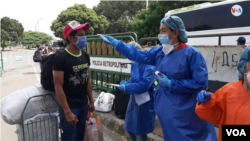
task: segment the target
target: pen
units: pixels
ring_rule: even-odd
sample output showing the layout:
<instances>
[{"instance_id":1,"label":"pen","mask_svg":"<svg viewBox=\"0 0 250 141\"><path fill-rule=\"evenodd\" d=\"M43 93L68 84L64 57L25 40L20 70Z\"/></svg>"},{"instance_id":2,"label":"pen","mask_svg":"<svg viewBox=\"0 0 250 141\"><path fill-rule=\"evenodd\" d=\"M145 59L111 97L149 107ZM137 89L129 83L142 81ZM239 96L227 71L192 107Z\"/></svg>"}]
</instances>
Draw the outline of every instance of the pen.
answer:
<instances>
[{"instance_id":1,"label":"pen","mask_svg":"<svg viewBox=\"0 0 250 141\"><path fill-rule=\"evenodd\" d=\"M207 87L205 93L203 93L204 95L205 98L205 94L207 93L208 90L209 92L209 87ZM197 104L200 105L202 103L200 102Z\"/></svg>"}]
</instances>

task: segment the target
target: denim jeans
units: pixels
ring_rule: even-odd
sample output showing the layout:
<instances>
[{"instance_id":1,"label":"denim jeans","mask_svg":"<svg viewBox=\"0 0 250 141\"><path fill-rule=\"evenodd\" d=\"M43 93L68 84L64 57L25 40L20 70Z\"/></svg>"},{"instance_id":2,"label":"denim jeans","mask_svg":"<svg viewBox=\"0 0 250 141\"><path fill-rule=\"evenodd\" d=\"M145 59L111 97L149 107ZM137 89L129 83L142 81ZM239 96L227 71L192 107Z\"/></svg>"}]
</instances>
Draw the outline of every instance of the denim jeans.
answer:
<instances>
[{"instance_id":1,"label":"denim jeans","mask_svg":"<svg viewBox=\"0 0 250 141\"><path fill-rule=\"evenodd\" d=\"M41 73L43 69L42 66L42 62L38 62L40 63L40 67Z\"/></svg>"},{"instance_id":2,"label":"denim jeans","mask_svg":"<svg viewBox=\"0 0 250 141\"><path fill-rule=\"evenodd\" d=\"M131 140L132 141L138 141L137 138L137 137L134 133L130 132L128 132L130 136ZM140 139L140 141L147 141L147 135L139 135Z\"/></svg>"},{"instance_id":3,"label":"denim jeans","mask_svg":"<svg viewBox=\"0 0 250 141\"><path fill-rule=\"evenodd\" d=\"M78 119L78 121L76 125L70 125L67 121L65 115L65 114L62 108L60 108L60 121L62 128L63 133L62 134L61 141L83 141L84 139L85 127L86 119L88 112L88 104L86 104L86 105L80 108L75 109L71 109L71 112L76 115L76 116Z\"/></svg>"}]
</instances>

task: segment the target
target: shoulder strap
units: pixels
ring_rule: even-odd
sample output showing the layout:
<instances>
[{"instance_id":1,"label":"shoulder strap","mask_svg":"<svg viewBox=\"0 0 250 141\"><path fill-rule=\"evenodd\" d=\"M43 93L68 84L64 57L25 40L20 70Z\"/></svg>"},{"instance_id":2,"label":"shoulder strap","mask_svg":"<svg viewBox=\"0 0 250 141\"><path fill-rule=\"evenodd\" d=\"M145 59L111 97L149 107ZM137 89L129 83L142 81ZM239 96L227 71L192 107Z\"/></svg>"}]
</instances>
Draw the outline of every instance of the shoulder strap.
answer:
<instances>
[{"instance_id":1,"label":"shoulder strap","mask_svg":"<svg viewBox=\"0 0 250 141\"><path fill-rule=\"evenodd\" d=\"M65 65L65 67L68 61L67 60L67 56L68 54L65 49L61 49L59 50L58 51L63 54L64 57L65 55L66 60Z\"/></svg>"},{"instance_id":2,"label":"shoulder strap","mask_svg":"<svg viewBox=\"0 0 250 141\"><path fill-rule=\"evenodd\" d=\"M85 56L86 52L82 50L81 49L82 54L87 61L87 58Z\"/></svg>"},{"instance_id":3,"label":"shoulder strap","mask_svg":"<svg viewBox=\"0 0 250 141\"><path fill-rule=\"evenodd\" d=\"M58 51L65 55L67 55L67 53L65 49L62 49L58 50Z\"/></svg>"}]
</instances>

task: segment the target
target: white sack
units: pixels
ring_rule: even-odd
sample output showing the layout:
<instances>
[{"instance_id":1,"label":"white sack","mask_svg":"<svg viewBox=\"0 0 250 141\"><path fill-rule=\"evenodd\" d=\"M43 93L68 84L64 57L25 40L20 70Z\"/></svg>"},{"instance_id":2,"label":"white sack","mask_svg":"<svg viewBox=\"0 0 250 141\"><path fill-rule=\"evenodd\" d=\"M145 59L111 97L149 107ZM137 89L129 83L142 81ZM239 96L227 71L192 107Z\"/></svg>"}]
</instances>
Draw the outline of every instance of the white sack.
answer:
<instances>
[{"instance_id":1,"label":"white sack","mask_svg":"<svg viewBox=\"0 0 250 141\"><path fill-rule=\"evenodd\" d=\"M58 124L58 113L53 113L47 114L49 113L45 113L43 114L39 114L31 118L27 119L22 123L24 124L19 124L17 125L18 133L18 141L58 141L59 137L58 136L58 132L59 128ZM23 131L24 132L25 140L23 137ZM24 127L24 131L23 129Z\"/></svg>"},{"instance_id":2,"label":"white sack","mask_svg":"<svg viewBox=\"0 0 250 141\"><path fill-rule=\"evenodd\" d=\"M1 100L1 114L4 121L9 124L17 124L22 122L21 117L23 109L24 109L27 102L30 97L40 95L51 94L57 101L56 97L55 92L49 91L44 89L40 83L38 83L34 85L18 91L12 93L5 97ZM44 96L40 97L32 98L29 102L24 113L23 120L30 118L38 114L44 113L44 111L49 112L54 112L58 111L58 106L55 102L51 96Z\"/></svg>"},{"instance_id":3,"label":"white sack","mask_svg":"<svg viewBox=\"0 0 250 141\"><path fill-rule=\"evenodd\" d=\"M101 92L101 93L97 98L94 104L96 112L97 111L106 112L110 112L112 108L113 103L115 96L113 94Z\"/></svg>"}]
</instances>

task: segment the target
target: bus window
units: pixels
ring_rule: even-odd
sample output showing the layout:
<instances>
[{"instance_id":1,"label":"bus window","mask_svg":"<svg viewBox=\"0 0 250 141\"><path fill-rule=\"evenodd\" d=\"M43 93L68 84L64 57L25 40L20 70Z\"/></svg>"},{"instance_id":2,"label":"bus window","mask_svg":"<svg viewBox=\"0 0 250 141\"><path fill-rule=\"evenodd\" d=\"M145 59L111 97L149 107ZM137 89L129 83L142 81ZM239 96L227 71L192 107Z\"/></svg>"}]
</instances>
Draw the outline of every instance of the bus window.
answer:
<instances>
[{"instance_id":1,"label":"bus window","mask_svg":"<svg viewBox=\"0 0 250 141\"><path fill-rule=\"evenodd\" d=\"M187 32L188 31L192 31L193 29L193 17L194 11L189 11L191 12L187 12L178 14L175 15L181 18L185 26Z\"/></svg>"},{"instance_id":2,"label":"bus window","mask_svg":"<svg viewBox=\"0 0 250 141\"><path fill-rule=\"evenodd\" d=\"M229 23L229 28L245 27L250 26L250 1L245 1L247 2L241 2L232 4L228 4L227 11L229 14L229 20L228 25ZM232 7L235 5L240 5L242 7L243 11L241 15L239 16L235 16L231 13Z\"/></svg>"},{"instance_id":3,"label":"bus window","mask_svg":"<svg viewBox=\"0 0 250 141\"><path fill-rule=\"evenodd\" d=\"M197 10L194 11L193 27L193 31L207 30L218 29L227 28L229 12L227 12L227 5L222 5L220 6L219 6L208 8Z\"/></svg>"}]
</instances>

